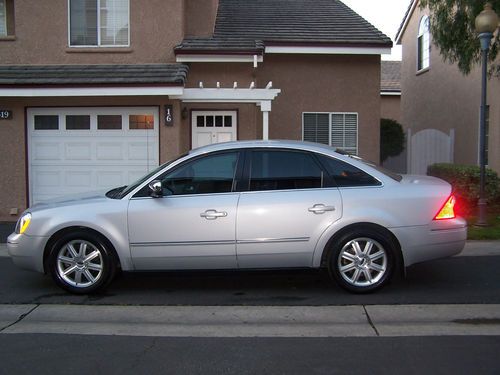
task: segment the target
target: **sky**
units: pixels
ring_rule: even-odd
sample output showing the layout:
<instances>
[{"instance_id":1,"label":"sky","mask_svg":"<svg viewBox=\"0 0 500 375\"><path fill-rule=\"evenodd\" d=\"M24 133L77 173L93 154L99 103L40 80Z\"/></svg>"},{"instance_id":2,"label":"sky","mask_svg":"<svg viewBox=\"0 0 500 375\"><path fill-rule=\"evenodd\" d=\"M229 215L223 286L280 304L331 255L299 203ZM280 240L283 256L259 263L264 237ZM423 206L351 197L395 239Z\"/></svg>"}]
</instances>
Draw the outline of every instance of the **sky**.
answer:
<instances>
[{"instance_id":1,"label":"sky","mask_svg":"<svg viewBox=\"0 0 500 375\"><path fill-rule=\"evenodd\" d=\"M378 29L395 41L395 36L406 12L411 0L340 0L368 21ZM401 60L401 46L397 46L395 45L392 50L392 55L382 55L382 60Z\"/></svg>"}]
</instances>

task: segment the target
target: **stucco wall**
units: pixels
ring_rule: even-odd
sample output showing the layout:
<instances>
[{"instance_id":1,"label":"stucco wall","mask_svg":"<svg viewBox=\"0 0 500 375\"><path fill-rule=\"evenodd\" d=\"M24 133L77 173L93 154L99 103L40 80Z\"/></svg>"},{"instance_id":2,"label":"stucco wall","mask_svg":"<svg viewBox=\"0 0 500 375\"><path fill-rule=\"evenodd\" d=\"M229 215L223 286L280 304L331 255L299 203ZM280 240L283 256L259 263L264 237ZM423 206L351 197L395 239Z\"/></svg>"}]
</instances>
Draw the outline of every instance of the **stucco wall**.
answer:
<instances>
[{"instance_id":1,"label":"stucco wall","mask_svg":"<svg viewBox=\"0 0 500 375\"><path fill-rule=\"evenodd\" d=\"M10 215L10 208L17 208L20 214L27 206L27 158L25 112L25 107L84 107L107 106L160 106L159 138L160 150L160 163L164 162L175 157L189 148L178 139L187 139L188 130L182 122L180 111L181 107L179 101L170 101L165 97L133 97L111 98L102 97L98 98L76 98L38 98L28 99L2 98L1 102L3 107L13 110L13 118L9 120L2 120L0 128L0 139L7 140L3 142L0 151L0 168L3 176L0 180L0 221L12 221L18 218L14 215ZM164 107L167 103L173 105L174 125L166 128L164 120Z\"/></svg>"},{"instance_id":2,"label":"stucco wall","mask_svg":"<svg viewBox=\"0 0 500 375\"><path fill-rule=\"evenodd\" d=\"M130 47L121 48L94 48L68 47L68 2L64 0L45 0L41 1L23 0L15 0L15 40L0 40L0 64L130 64L175 62L173 47L183 39L184 25L184 0L150 0L146 2L139 0L130 0Z\"/></svg>"},{"instance_id":3,"label":"stucco wall","mask_svg":"<svg viewBox=\"0 0 500 375\"><path fill-rule=\"evenodd\" d=\"M247 87L254 80L257 87L262 88L271 80L274 88L281 89L281 94L273 101L270 116L269 135L271 139L302 139L302 112L359 112L359 155L372 160L379 160L380 83L380 56L315 55L311 56L299 55L266 55L264 62L254 69L251 63L203 64L191 63L188 86L197 88L199 81L203 81L205 87L215 87L217 80L224 87L232 87L234 81L238 81L239 87ZM260 138L262 134L262 117L258 108L255 119L255 133ZM242 120L238 126L243 126Z\"/></svg>"},{"instance_id":4,"label":"stucco wall","mask_svg":"<svg viewBox=\"0 0 500 375\"><path fill-rule=\"evenodd\" d=\"M478 68L474 69L469 76L463 76L455 65L444 63L437 47L432 44L431 51L430 68L418 74L416 69L417 35L419 22L424 12L417 7L412 16L402 39L403 51L402 76L402 93L401 106L403 127L412 129L413 134L420 130L434 128L449 134L450 129L455 129L454 162L462 164L478 164L479 107L480 103L480 73ZM496 100L490 95L490 103L492 107L490 138L490 153L491 165L500 171L498 148L499 104L500 95L497 94ZM500 92L497 81L496 90Z\"/></svg>"},{"instance_id":5,"label":"stucco wall","mask_svg":"<svg viewBox=\"0 0 500 375\"><path fill-rule=\"evenodd\" d=\"M218 4L218 0L185 0L185 36L193 36L208 37L212 36L214 30L215 20L217 14Z\"/></svg>"},{"instance_id":6,"label":"stucco wall","mask_svg":"<svg viewBox=\"0 0 500 375\"><path fill-rule=\"evenodd\" d=\"M400 123L401 123L401 95L381 95L381 118L392 119Z\"/></svg>"}]
</instances>

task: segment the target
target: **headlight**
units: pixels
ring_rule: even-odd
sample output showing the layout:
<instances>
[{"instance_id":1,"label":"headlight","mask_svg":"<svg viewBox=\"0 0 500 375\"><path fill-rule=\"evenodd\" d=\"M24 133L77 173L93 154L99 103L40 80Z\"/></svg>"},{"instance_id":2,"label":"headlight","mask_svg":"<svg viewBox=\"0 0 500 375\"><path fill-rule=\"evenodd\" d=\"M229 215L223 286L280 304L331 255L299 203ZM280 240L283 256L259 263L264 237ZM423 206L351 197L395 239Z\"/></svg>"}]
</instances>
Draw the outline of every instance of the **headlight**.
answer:
<instances>
[{"instance_id":1,"label":"headlight","mask_svg":"<svg viewBox=\"0 0 500 375\"><path fill-rule=\"evenodd\" d=\"M15 231L17 234L21 234L25 232L29 226L31 221L32 216L31 213L25 213L25 214L21 216L16 225Z\"/></svg>"}]
</instances>

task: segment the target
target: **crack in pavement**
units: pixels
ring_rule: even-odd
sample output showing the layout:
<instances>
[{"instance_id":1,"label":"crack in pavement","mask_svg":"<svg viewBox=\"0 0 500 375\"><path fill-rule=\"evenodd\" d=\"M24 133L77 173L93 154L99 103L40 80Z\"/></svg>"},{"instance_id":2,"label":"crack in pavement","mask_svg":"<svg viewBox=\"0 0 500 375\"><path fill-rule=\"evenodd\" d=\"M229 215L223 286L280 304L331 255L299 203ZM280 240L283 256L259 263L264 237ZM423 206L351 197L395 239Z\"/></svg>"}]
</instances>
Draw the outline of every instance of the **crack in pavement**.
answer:
<instances>
[{"instance_id":1,"label":"crack in pavement","mask_svg":"<svg viewBox=\"0 0 500 375\"><path fill-rule=\"evenodd\" d=\"M370 316L367 310L365 305L362 306L367 318L367 320L370 325L374 331L377 337L381 336L380 335Z\"/></svg>"},{"instance_id":2,"label":"crack in pavement","mask_svg":"<svg viewBox=\"0 0 500 375\"><path fill-rule=\"evenodd\" d=\"M5 330L15 325L20 322L33 312L36 309L40 306L40 304L36 304L32 309L25 313L21 315L20 315L18 319L12 323L11 323L4 327L0 328L0 333L1 333Z\"/></svg>"}]
</instances>

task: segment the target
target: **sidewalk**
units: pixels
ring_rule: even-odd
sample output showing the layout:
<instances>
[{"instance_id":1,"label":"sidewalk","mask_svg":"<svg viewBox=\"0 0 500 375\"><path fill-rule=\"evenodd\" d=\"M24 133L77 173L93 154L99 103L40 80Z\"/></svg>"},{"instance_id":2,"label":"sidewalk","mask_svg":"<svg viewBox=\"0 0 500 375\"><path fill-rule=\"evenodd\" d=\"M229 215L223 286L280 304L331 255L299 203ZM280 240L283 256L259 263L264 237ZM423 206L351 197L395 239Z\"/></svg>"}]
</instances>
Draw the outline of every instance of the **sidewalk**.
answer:
<instances>
[{"instance_id":1,"label":"sidewalk","mask_svg":"<svg viewBox=\"0 0 500 375\"><path fill-rule=\"evenodd\" d=\"M500 256L500 240L495 241L467 241L466 245L464 249L458 256ZM7 248L6 243L0 243L0 257L8 257Z\"/></svg>"}]
</instances>

